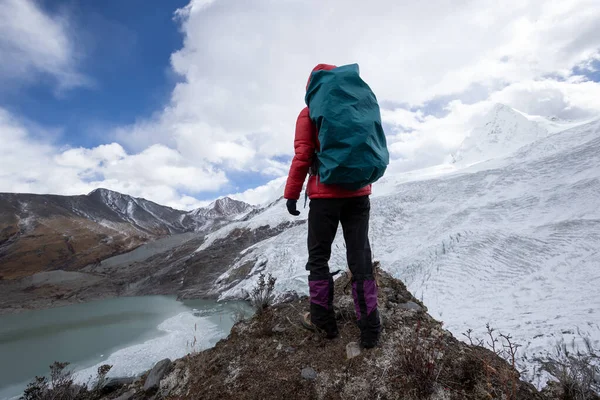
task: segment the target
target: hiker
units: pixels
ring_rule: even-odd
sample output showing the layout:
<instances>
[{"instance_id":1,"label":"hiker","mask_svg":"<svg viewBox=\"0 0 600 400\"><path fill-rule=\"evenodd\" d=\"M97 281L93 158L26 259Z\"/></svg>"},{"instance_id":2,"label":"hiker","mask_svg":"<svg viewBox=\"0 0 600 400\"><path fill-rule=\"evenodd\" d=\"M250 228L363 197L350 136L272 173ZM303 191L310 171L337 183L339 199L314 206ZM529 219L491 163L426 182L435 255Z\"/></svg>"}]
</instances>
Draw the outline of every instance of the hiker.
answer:
<instances>
[{"instance_id":1,"label":"hiker","mask_svg":"<svg viewBox=\"0 0 600 400\"><path fill-rule=\"evenodd\" d=\"M369 226L371 183L382 177L389 160L384 134L381 125L379 108L375 97L368 86L358 76L358 65L341 66L319 64L312 71L307 86L306 107L301 111L297 120L294 145L295 153L288 176L284 196L289 213L298 217L297 203L307 175L309 175L306 196L310 199L308 221L308 261L305 268L309 271L310 313L304 316L303 324L306 328L323 331L330 340L339 335L333 305L333 276L329 269L331 248L340 222L347 250L347 261L352 277L352 291L358 325L360 329L360 343L365 348L372 348L378 344L380 332L380 321L377 305L377 288L372 265L372 255L368 236ZM356 105L348 104L348 99L355 99ZM349 95L337 97L342 92Z\"/></svg>"}]
</instances>

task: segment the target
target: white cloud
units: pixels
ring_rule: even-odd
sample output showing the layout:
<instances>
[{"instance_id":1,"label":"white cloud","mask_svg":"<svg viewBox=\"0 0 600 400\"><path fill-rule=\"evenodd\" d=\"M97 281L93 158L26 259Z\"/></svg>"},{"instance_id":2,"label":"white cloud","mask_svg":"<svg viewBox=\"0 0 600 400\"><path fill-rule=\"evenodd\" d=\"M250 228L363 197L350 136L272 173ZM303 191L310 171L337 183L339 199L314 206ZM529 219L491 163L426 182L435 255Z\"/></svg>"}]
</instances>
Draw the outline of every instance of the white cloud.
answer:
<instances>
[{"instance_id":1,"label":"white cloud","mask_svg":"<svg viewBox=\"0 0 600 400\"><path fill-rule=\"evenodd\" d=\"M587 63L598 54L600 44L600 3L594 0L555 1L537 0L512 0L500 7L492 0L453 2L438 0L428 2L388 1L363 2L358 0L329 2L290 0L278 2L251 0L240 2L224 0L197 0L175 13L184 37L184 47L173 53L171 59L172 69L185 79L174 88L168 107L152 119L119 131L118 138L139 150L157 141L173 146L188 158L216 165L225 169L264 172L277 176L287 172L287 168L270 164L275 156L291 155L295 119L302 106L306 80L313 66L321 62L340 64L358 62L363 76L383 103L411 104L418 107L429 100L442 97L461 99L462 92L485 100L485 104L467 109L484 109L498 90L523 82L534 82L549 75L568 77L573 67ZM412 168L443 160L443 152L456 146L465 135L465 119L460 106L448 106L454 115L441 120L421 111L383 110L384 118L394 119L406 130L416 130L417 134L399 133L391 138L393 151ZM512 102L525 109L538 100L528 95Z\"/></svg>"},{"instance_id":2,"label":"white cloud","mask_svg":"<svg viewBox=\"0 0 600 400\"><path fill-rule=\"evenodd\" d=\"M565 81L560 81L548 79L543 80L518 82L489 96L492 101L508 104L519 110L533 115L554 116L566 119L582 119L599 116L600 112L600 84L596 82L583 80L579 76Z\"/></svg>"},{"instance_id":3,"label":"white cloud","mask_svg":"<svg viewBox=\"0 0 600 400\"><path fill-rule=\"evenodd\" d=\"M251 204L256 205L267 205L267 204L277 200L282 197L286 181L286 177L285 176L270 181L264 185L244 191L245 192L230 195L231 198Z\"/></svg>"},{"instance_id":4,"label":"white cloud","mask_svg":"<svg viewBox=\"0 0 600 400\"><path fill-rule=\"evenodd\" d=\"M34 154L73 175L69 182L80 182L81 190L100 176L113 187L173 204L194 204L190 196L217 188L240 186L235 182L226 186L225 172L252 172L274 180L265 185L234 196L260 204L280 190L290 165L279 161L292 154L295 117L304 105L305 83L313 66L323 62L341 65L358 62L363 76L382 102L382 116L386 124L395 170L407 170L434 165L445 161L493 104L500 101L528 113L576 119L600 114L599 85L571 75L574 67L591 68L590 61L600 56L600 3L596 0L507 0L501 5L491 0L446 1L436 0L425 2L382 0L367 2L356 0L290 0L272 1L194 0L174 14L184 38L183 47L171 54L171 69L182 77L164 108L132 125L118 128L114 133L115 143L90 149L73 149L62 152L36 141ZM26 61L27 68L56 75L66 65L72 65L73 54L62 24L40 17L50 28L44 28L61 46L42 46L36 29L28 34L35 46L23 54L41 54L49 48L48 60ZM35 185L37 191L79 190L79 186L58 182ZM21 7L36 16L33 4L7 0L11 7ZM443 109L441 114L428 108L434 103ZM13 47L29 49L12 38ZM405 104L394 109L391 104ZM34 165L40 160L32 155Z\"/></svg>"},{"instance_id":5,"label":"white cloud","mask_svg":"<svg viewBox=\"0 0 600 400\"><path fill-rule=\"evenodd\" d=\"M32 81L35 76L39 74L49 75L57 81L59 89L66 89L77 86L90 84L90 80L76 71L77 57L76 52L71 35L69 21L65 16L52 16L45 13L34 0L1 0L0 5L0 68L0 81L5 85L14 79L22 81Z\"/></svg>"},{"instance_id":6,"label":"white cloud","mask_svg":"<svg viewBox=\"0 0 600 400\"><path fill-rule=\"evenodd\" d=\"M177 151L162 145L154 145L137 154L129 154L117 143L102 145L91 149L77 148L62 150L53 145L32 137L24 125L0 107L0 191L17 192L67 194L72 195L86 193L98 187L103 187L150 200L177 208L194 208L203 204L189 195L216 191L228 182L224 173L209 166L203 168L192 164Z\"/></svg>"}]
</instances>

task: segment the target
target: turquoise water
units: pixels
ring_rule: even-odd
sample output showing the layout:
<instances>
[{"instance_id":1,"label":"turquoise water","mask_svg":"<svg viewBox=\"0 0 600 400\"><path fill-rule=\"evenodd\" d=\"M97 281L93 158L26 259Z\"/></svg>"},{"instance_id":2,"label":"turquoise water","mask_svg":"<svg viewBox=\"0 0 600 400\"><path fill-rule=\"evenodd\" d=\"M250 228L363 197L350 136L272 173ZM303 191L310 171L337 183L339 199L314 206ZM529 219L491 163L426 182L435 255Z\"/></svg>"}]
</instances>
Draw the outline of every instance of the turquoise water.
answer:
<instances>
[{"instance_id":1,"label":"turquoise water","mask_svg":"<svg viewBox=\"0 0 600 400\"><path fill-rule=\"evenodd\" d=\"M210 300L195 300L180 302L170 296L144 296L117 298L11 315L0 316L0 399L8 399L21 394L26 385L34 376L47 374L49 365L56 361L69 361L77 381L84 382L95 373L97 366L106 363L114 365L109 376L133 376L151 368L154 363L164 358L179 358L193 350L200 350L212 346L219 340L228 335L234 322L234 313L241 309L248 315L250 311L245 302L218 303Z\"/></svg>"}]
</instances>

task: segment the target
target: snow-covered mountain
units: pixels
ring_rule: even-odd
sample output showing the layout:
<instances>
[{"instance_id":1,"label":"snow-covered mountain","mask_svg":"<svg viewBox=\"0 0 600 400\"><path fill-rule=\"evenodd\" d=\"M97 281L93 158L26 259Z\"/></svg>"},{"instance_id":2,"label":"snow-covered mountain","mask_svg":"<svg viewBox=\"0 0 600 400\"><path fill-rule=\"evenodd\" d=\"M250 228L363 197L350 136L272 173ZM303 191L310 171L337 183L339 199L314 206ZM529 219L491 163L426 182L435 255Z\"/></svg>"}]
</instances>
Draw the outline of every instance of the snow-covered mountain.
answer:
<instances>
[{"instance_id":1,"label":"snow-covered mountain","mask_svg":"<svg viewBox=\"0 0 600 400\"><path fill-rule=\"evenodd\" d=\"M496 104L484 119L482 125L475 128L463 142L453 157L454 162L464 165L499 157L509 154L521 147L548 135L548 130L541 126L541 124L527 117L521 113L503 104ZM547 121L549 127L551 121ZM554 124L560 126L560 123Z\"/></svg>"},{"instance_id":2,"label":"snow-covered mountain","mask_svg":"<svg viewBox=\"0 0 600 400\"><path fill-rule=\"evenodd\" d=\"M235 219L241 217L253 210L252 206L244 202L232 199L228 197L224 197L212 202L209 206L192 211L190 214L211 219L217 219L222 218Z\"/></svg>"},{"instance_id":3,"label":"snow-covered mountain","mask_svg":"<svg viewBox=\"0 0 600 400\"><path fill-rule=\"evenodd\" d=\"M163 206L148 200L134 197L105 189L96 189L84 197L74 197L79 203L74 204L72 209L75 213L94 221L99 222L104 218L111 220L117 220L129 222L132 226L151 233L160 232L166 234L180 233L193 230L197 223L185 217L190 213ZM109 213L113 214L110 219L104 213L100 214L106 208L110 209Z\"/></svg>"},{"instance_id":4,"label":"snow-covered mountain","mask_svg":"<svg viewBox=\"0 0 600 400\"><path fill-rule=\"evenodd\" d=\"M596 344L600 342L600 297L597 292L600 282L600 156L600 120L548 136L522 116L497 106L497 116L489 131L493 141L515 149L510 139L522 144L521 132L527 126L530 143L502 158L478 164L463 170L439 168L437 176L428 170L426 178L418 179L412 171L410 178L393 177L373 188L371 238L375 257L381 260L383 268L405 281L412 292L424 299L433 315L443 320L457 337L470 328L482 335L487 322L504 332L512 334L529 356L537 352L550 349L558 338L574 339L579 331L591 335ZM306 294L306 225L300 224L241 250L234 264L217 279L216 291L224 298L239 296L253 288L258 272L272 273L277 279L277 289L280 293L290 290ZM297 220L287 214L284 203L280 201L250 219L233 223L211 233L195 252L200 255L216 243L226 244L237 232L276 228L292 221L305 221L307 211ZM331 262L331 269L345 268L345 252L341 232L338 233Z\"/></svg>"}]
</instances>

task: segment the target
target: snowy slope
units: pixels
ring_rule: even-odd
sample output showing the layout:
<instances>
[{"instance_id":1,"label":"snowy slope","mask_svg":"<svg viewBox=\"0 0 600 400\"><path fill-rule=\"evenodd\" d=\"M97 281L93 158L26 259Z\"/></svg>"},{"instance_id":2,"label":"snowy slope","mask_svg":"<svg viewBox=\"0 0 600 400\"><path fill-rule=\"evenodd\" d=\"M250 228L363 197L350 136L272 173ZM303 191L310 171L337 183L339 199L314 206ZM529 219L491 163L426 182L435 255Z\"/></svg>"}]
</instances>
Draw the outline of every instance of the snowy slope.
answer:
<instances>
[{"instance_id":1,"label":"snowy slope","mask_svg":"<svg viewBox=\"0 0 600 400\"><path fill-rule=\"evenodd\" d=\"M406 282L411 291L424 300L433 315L444 321L457 338L470 327L481 334L487 323L515 337L528 355L550 348L558 337L572 338L578 330L589 333L598 344L600 340L600 298L598 290L600 281L600 120L542 138L519 149L507 157L481 163L459 171L451 167L442 167L426 172L427 178L419 179L418 173L387 178L375 189L372 205L371 238L375 257L381 260L384 268ZM306 294L306 226L302 224L244 250L239 261L222 277L237 276L240 266L255 263L247 277L231 287L222 287L222 298L240 295L254 285L258 271L271 272L276 278L278 291L293 290ZM235 225L255 228L264 224L276 225L294 219L285 213L284 203L278 203L258 216ZM344 249L340 232L334 246L331 269L345 268ZM207 241L226 237L229 226L209 236ZM502 132L512 135L519 130L503 129Z\"/></svg>"},{"instance_id":2,"label":"snowy slope","mask_svg":"<svg viewBox=\"0 0 600 400\"><path fill-rule=\"evenodd\" d=\"M108 207L113 214L109 220L113 220L116 216L120 223L122 221L128 222L135 227L144 231L153 232L160 231L171 234L184 232L193 230L195 223L186 223L182 217L186 215L185 212L177 210L151 202L142 198L138 198L105 189L97 189L87 194L87 200L95 201L95 204L86 204L82 207L72 207L75 212L89 219L106 224L106 220L98 217L98 210L102 207Z\"/></svg>"},{"instance_id":3,"label":"snowy slope","mask_svg":"<svg viewBox=\"0 0 600 400\"><path fill-rule=\"evenodd\" d=\"M550 134L558 133L581 125L593 122L598 118L593 118L585 120L578 120L562 119L555 116L545 116L531 115L518 110L513 110L525 117L529 120L535 122L539 126L544 129Z\"/></svg>"},{"instance_id":4,"label":"snowy slope","mask_svg":"<svg viewBox=\"0 0 600 400\"><path fill-rule=\"evenodd\" d=\"M540 120L536 121L509 107L501 104L496 104L486 117L485 122L470 133L453 156L454 162L464 165L499 157L509 154L519 148L546 136L550 132L539 124ZM544 125L550 127L550 122Z\"/></svg>"},{"instance_id":5,"label":"snowy slope","mask_svg":"<svg viewBox=\"0 0 600 400\"><path fill-rule=\"evenodd\" d=\"M208 206L204 208L199 208L189 213L192 215L200 216L212 219L223 218L235 219L245 215L253 209L253 207L244 202L232 199L228 197L224 197L213 202Z\"/></svg>"}]
</instances>

